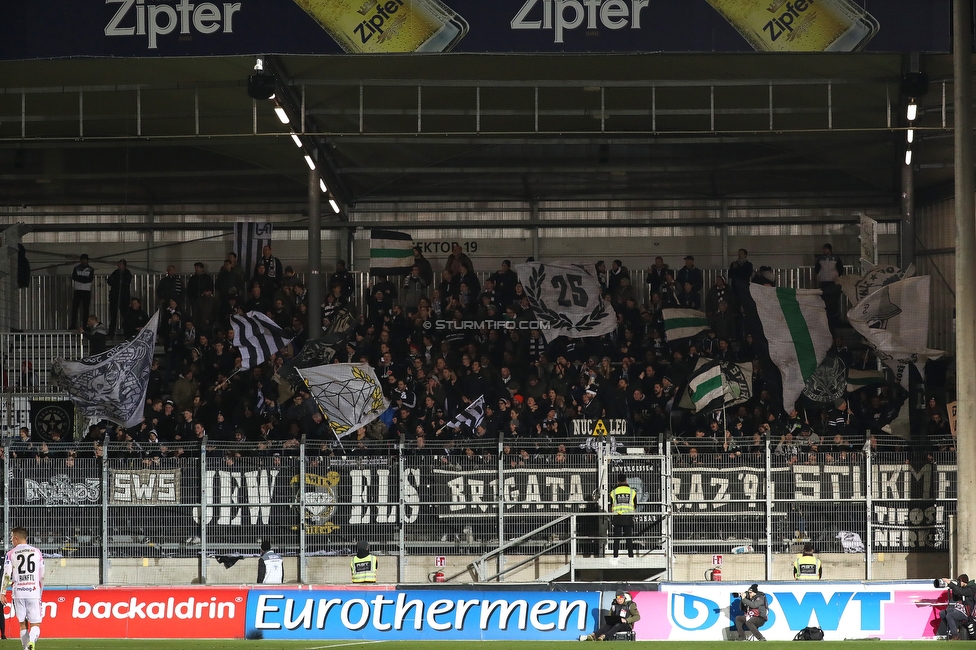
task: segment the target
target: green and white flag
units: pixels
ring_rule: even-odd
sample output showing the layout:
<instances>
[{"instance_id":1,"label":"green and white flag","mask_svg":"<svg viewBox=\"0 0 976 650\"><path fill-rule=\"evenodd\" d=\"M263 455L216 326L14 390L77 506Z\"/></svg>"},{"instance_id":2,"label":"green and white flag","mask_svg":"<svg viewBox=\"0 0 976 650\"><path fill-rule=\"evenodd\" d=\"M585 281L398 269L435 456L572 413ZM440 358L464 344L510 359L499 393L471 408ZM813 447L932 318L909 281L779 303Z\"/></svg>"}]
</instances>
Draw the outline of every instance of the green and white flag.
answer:
<instances>
[{"instance_id":1,"label":"green and white flag","mask_svg":"<svg viewBox=\"0 0 976 650\"><path fill-rule=\"evenodd\" d=\"M724 401L724 386L722 369L720 361L712 361L700 366L689 380L689 394L694 405L696 411L706 410L714 403L714 409L722 408Z\"/></svg>"},{"instance_id":2,"label":"green and white flag","mask_svg":"<svg viewBox=\"0 0 976 650\"><path fill-rule=\"evenodd\" d=\"M770 358L782 375L783 411L790 412L806 383L824 359L832 343L832 338L820 290L801 290L761 285L753 283L750 287L750 294L755 304L763 338Z\"/></svg>"},{"instance_id":3,"label":"green and white flag","mask_svg":"<svg viewBox=\"0 0 976 650\"><path fill-rule=\"evenodd\" d=\"M886 383L885 376L883 372L876 370L866 370L848 369L847 374L847 385L846 390L850 393L874 385L880 385Z\"/></svg>"},{"instance_id":4,"label":"green and white flag","mask_svg":"<svg viewBox=\"0 0 976 650\"><path fill-rule=\"evenodd\" d=\"M692 337L703 331L709 329L705 313L690 309L668 308L662 310L667 341L671 342Z\"/></svg>"},{"instance_id":5,"label":"green and white flag","mask_svg":"<svg viewBox=\"0 0 976 650\"><path fill-rule=\"evenodd\" d=\"M739 364L727 361L720 361L723 378L723 401L725 407L733 406L747 401L752 398L752 367L751 363ZM691 396L691 390L690 385L687 390L683 390L678 405L680 409L697 410ZM699 371L706 365L713 363L712 359L700 357L692 374L693 377L697 376ZM721 408L721 405L714 405L715 409Z\"/></svg>"},{"instance_id":6,"label":"green and white flag","mask_svg":"<svg viewBox=\"0 0 976 650\"><path fill-rule=\"evenodd\" d=\"M370 235L370 274L378 276L391 275L405 275L409 273L414 261L413 240L411 235L396 231L373 229Z\"/></svg>"}]
</instances>

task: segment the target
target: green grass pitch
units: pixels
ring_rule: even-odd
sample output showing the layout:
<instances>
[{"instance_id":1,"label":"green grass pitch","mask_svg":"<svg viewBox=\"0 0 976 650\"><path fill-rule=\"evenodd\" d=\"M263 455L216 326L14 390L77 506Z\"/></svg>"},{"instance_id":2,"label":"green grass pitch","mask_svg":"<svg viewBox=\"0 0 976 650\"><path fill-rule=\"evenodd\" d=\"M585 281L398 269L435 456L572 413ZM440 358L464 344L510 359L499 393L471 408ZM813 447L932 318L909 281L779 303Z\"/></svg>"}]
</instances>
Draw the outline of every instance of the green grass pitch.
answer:
<instances>
[{"instance_id":1,"label":"green grass pitch","mask_svg":"<svg viewBox=\"0 0 976 650\"><path fill-rule=\"evenodd\" d=\"M370 646L382 646L382 650L526 650L527 643L516 638L510 641L352 641L348 640L326 641L227 640L104 640L46 639L42 637L37 644L37 650L263 650L326 650L346 648L356 650ZM693 645L695 650L730 650L730 642L615 642L612 646L624 650L680 650ZM868 646L876 650L907 650L907 645L919 641L875 641ZM854 650L864 647L866 641L828 641L831 650ZM19 638L0 642L0 650L20 648ZM549 642L531 641L531 647L565 645L572 642ZM773 648L784 647L793 642L783 641L770 641L762 648ZM594 643L579 644L583 647L592 648Z\"/></svg>"}]
</instances>

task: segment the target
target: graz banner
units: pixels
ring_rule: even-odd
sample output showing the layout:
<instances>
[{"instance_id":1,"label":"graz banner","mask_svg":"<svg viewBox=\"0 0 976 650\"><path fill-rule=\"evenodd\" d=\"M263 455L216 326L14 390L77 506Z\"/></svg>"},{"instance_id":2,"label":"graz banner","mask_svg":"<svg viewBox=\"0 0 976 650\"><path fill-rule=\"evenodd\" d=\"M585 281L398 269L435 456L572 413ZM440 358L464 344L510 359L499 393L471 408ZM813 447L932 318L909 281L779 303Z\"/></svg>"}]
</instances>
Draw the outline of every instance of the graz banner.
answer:
<instances>
[{"instance_id":1,"label":"graz banner","mask_svg":"<svg viewBox=\"0 0 976 650\"><path fill-rule=\"evenodd\" d=\"M879 550L946 550L946 530L949 501L956 498L956 466L929 463L916 468L905 461L893 461L872 465L872 522L875 548ZM862 466L847 464L810 465L797 464L772 468L774 541L800 534L828 536L830 540L843 540L846 532L864 537L864 509L868 492L868 479ZM724 533L733 533L734 538L761 541L766 537L764 470L763 466L710 467L700 464L690 467L675 467L672 476L672 502L676 515L675 538L682 539L694 534L702 537L701 522L705 522L704 536L720 537ZM851 547L836 541L837 551L851 551Z\"/></svg>"},{"instance_id":2,"label":"graz banner","mask_svg":"<svg viewBox=\"0 0 976 650\"><path fill-rule=\"evenodd\" d=\"M107 0L98 3L73 0L48 0L44 2L6 2L0 12L0 59L28 59L87 56L92 57L188 56L293 54L516 53L737 52L949 52L950 0L884 0L804 0L749 2L738 0L456 0L246 0L218 3L183 0Z\"/></svg>"}]
</instances>

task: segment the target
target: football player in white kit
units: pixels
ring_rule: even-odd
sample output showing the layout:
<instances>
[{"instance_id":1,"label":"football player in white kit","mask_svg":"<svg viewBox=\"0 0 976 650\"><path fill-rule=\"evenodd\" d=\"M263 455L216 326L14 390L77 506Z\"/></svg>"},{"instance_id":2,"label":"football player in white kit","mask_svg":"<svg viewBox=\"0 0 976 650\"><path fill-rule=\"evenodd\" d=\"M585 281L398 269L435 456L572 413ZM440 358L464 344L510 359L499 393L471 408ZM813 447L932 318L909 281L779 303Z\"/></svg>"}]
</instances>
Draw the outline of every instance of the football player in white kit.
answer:
<instances>
[{"instance_id":1,"label":"football player in white kit","mask_svg":"<svg viewBox=\"0 0 976 650\"><path fill-rule=\"evenodd\" d=\"M35 547L27 544L27 530L21 526L11 530L11 541L14 547L6 553L0 590L3 594L4 602L8 602L6 590L9 585L13 593L13 608L20 624L20 636L24 650L33 650L40 634L40 625L42 618L42 608L41 604L43 584L45 570L41 551Z\"/></svg>"}]
</instances>

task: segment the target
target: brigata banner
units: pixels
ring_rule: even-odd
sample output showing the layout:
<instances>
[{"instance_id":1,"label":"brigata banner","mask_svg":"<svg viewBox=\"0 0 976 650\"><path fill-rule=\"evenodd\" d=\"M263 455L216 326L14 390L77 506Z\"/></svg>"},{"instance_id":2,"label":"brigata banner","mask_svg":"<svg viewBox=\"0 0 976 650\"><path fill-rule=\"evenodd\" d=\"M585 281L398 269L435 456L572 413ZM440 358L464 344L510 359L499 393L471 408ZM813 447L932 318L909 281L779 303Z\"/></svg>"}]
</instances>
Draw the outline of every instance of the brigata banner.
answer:
<instances>
[{"instance_id":1,"label":"brigata banner","mask_svg":"<svg viewBox=\"0 0 976 650\"><path fill-rule=\"evenodd\" d=\"M810 625L824 629L824 640L864 639L870 638L915 640L935 638L938 627L938 609L932 605L945 600L946 591L933 589L931 581L887 583L834 582L810 584L792 582L759 584L769 603L769 618L760 630L768 640L792 640L798 631ZM662 583L658 593L642 592L634 596L643 617L636 626L638 640L680 640L695 641L728 639L733 627L734 617L742 613L738 594L750 587L749 583L727 583L716 585Z\"/></svg>"},{"instance_id":2,"label":"brigata banner","mask_svg":"<svg viewBox=\"0 0 976 650\"><path fill-rule=\"evenodd\" d=\"M250 590L247 602L247 635L260 631L264 639L395 640L509 640L516 638L522 641L547 640L573 640L595 629L600 601L599 592L489 591L439 590L380 591L321 590L305 591L271 590Z\"/></svg>"},{"instance_id":3,"label":"brigata banner","mask_svg":"<svg viewBox=\"0 0 976 650\"><path fill-rule=\"evenodd\" d=\"M43 628L45 636L51 638L126 638L140 639L163 638L243 638L245 609L248 590L240 588L163 588L104 588L80 590L63 590L55 588L45 588L43 601L44 617Z\"/></svg>"},{"instance_id":4,"label":"brigata banner","mask_svg":"<svg viewBox=\"0 0 976 650\"><path fill-rule=\"evenodd\" d=\"M467 52L471 53L650 52L839 52L864 51L887 52L949 52L950 0L886 0L880 3L863 0L498 0L239 0L235 2L204 2L188 0L48 0L40 2L5 2L0 10L0 58L191 56L263 54L373 54Z\"/></svg>"}]
</instances>

